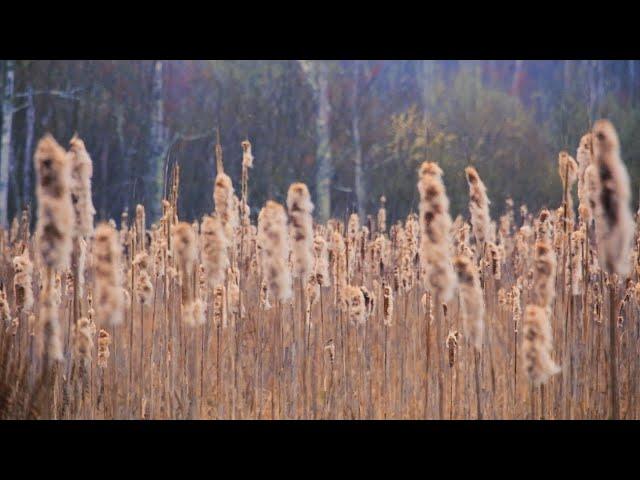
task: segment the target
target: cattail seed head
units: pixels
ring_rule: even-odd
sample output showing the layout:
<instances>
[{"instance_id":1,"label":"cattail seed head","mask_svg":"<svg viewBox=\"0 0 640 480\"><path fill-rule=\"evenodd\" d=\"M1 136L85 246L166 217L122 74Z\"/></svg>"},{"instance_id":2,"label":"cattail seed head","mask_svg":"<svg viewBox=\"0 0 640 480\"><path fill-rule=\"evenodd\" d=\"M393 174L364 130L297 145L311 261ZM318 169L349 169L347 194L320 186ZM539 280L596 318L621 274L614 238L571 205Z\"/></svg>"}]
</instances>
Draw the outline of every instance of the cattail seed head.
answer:
<instances>
[{"instance_id":1,"label":"cattail seed head","mask_svg":"<svg viewBox=\"0 0 640 480\"><path fill-rule=\"evenodd\" d=\"M480 284L477 269L471 259L464 255L457 255L453 261L453 266L458 278L458 284L460 291L460 303L465 335L468 337L471 343L477 350L481 349L483 337L484 314L485 310L482 290Z\"/></svg>"},{"instance_id":2,"label":"cattail seed head","mask_svg":"<svg viewBox=\"0 0 640 480\"><path fill-rule=\"evenodd\" d=\"M97 363L98 367L103 368L107 367L108 358L110 357L110 352L109 347L111 344L111 337L109 333L105 330L101 329L98 335L98 358Z\"/></svg>"},{"instance_id":3,"label":"cattail seed head","mask_svg":"<svg viewBox=\"0 0 640 480\"><path fill-rule=\"evenodd\" d=\"M598 169L599 183L597 202L596 229L598 240L598 252L601 266L608 272L626 276L630 270L630 257L635 226L629 205L631 198L629 175L625 166L620 157L620 151L619 142L616 130L608 120L599 120L594 125L592 132L594 159L595 164Z\"/></svg>"},{"instance_id":4,"label":"cattail seed head","mask_svg":"<svg viewBox=\"0 0 640 480\"><path fill-rule=\"evenodd\" d=\"M97 302L97 319L99 324L104 325L107 321L112 325L119 325L122 321L124 304L121 267L121 246L115 229L107 223L100 223L95 231L94 252L95 280L95 298Z\"/></svg>"},{"instance_id":5,"label":"cattail seed head","mask_svg":"<svg viewBox=\"0 0 640 480\"><path fill-rule=\"evenodd\" d=\"M38 201L38 213L36 231L40 253L43 263L48 267L54 269L64 269L68 267L72 246L72 237L74 221L74 213L70 195L71 175L71 166L67 154L51 135L47 135L39 141L34 158L35 160L37 183L36 194Z\"/></svg>"},{"instance_id":6,"label":"cattail seed head","mask_svg":"<svg viewBox=\"0 0 640 480\"><path fill-rule=\"evenodd\" d=\"M489 238L490 222L489 206L490 202L487 195L485 186L474 167L470 166L465 168L465 172L469 188L469 209L471 217L471 223L476 241L481 248Z\"/></svg>"},{"instance_id":7,"label":"cattail seed head","mask_svg":"<svg viewBox=\"0 0 640 480\"><path fill-rule=\"evenodd\" d=\"M292 294L291 285L291 277L288 264L289 250L287 231L287 218L284 208L279 204L273 201L268 201L260 213L258 221L258 241L262 246L261 258L262 262L262 271L270 293L278 300L283 301L289 300Z\"/></svg>"},{"instance_id":8,"label":"cattail seed head","mask_svg":"<svg viewBox=\"0 0 640 480\"><path fill-rule=\"evenodd\" d=\"M251 147L251 143L247 140L241 142L241 145L243 150L242 165L245 168L253 168L253 160L254 158L252 154Z\"/></svg>"},{"instance_id":9,"label":"cattail seed head","mask_svg":"<svg viewBox=\"0 0 640 480\"><path fill-rule=\"evenodd\" d=\"M545 383L551 376L560 372L560 368L556 365L551 356L552 348L552 332L547 309L537 305L528 305L525 311L525 316L523 328L524 332L523 347L523 361L525 369L530 379L536 386Z\"/></svg>"},{"instance_id":10,"label":"cattail seed head","mask_svg":"<svg viewBox=\"0 0 640 480\"><path fill-rule=\"evenodd\" d=\"M386 202L386 198L384 195L380 197L380 207L378 211L377 218L377 223L378 231L382 233L386 232L386 210L385 206Z\"/></svg>"},{"instance_id":11,"label":"cattail seed head","mask_svg":"<svg viewBox=\"0 0 640 480\"><path fill-rule=\"evenodd\" d=\"M550 307L555 295L556 261L556 256L554 251L549 242L539 241L535 244L534 253L534 264L533 287L534 293L536 300L536 304L544 308Z\"/></svg>"},{"instance_id":12,"label":"cattail seed head","mask_svg":"<svg viewBox=\"0 0 640 480\"><path fill-rule=\"evenodd\" d=\"M293 256L294 267L293 272L294 277L299 277L305 279L311 270L313 265L313 225L312 214L314 206L311 201L309 191L307 187L304 183L294 183L289 188L287 196L287 205L290 223L290 227L291 249Z\"/></svg>"},{"instance_id":13,"label":"cattail seed head","mask_svg":"<svg viewBox=\"0 0 640 480\"><path fill-rule=\"evenodd\" d=\"M88 237L93 233L93 220L96 212L92 201L91 184L91 180L93 172L93 165L84 143L76 134L70 141L70 160L72 171L71 180L71 196L75 214L76 235Z\"/></svg>"},{"instance_id":14,"label":"cattail seed head","mask_svg":"<svg viewBox=\"0 0 640 480\"><path fill-rule=\"evenodd\" d=\"M226 270L229 264L227 247L228 243L223 227L219 219L216 217L204 216L202 224L202 259L206 271L209 284L212 288L220 284L224 283Z\"/></svg>"},{"instance_id":15,"label":"cattail seed head","mask_svg":"<svg viewBox=\"0 0 640 480\"><path fill-rule=\"evenodd\" d=\"M437 295L441 301L446 302L451 299L455 285L455 276L451 263L451 252L450 241L451 219L449 213L449 202L442 179L442 171L437 164L430 162L424 162L420 169L421 176L418 186L421 198L420 205L421 246L420 251L420 258L425 277L427 288Z\"/></svg>"},{"instance_id":16,"label":"cattail seed head","mask_svg":"<svg viewBox=\"0 0 640 480\"><path fill-rule=\"evenodd\" d=\"M13 258L14 278L14 293L17 312L26 313L30 312L33 306L34 302L32 283L33 265L29 257L29 251L25 248L22 254Z\"/></svg>"}]
</instances>

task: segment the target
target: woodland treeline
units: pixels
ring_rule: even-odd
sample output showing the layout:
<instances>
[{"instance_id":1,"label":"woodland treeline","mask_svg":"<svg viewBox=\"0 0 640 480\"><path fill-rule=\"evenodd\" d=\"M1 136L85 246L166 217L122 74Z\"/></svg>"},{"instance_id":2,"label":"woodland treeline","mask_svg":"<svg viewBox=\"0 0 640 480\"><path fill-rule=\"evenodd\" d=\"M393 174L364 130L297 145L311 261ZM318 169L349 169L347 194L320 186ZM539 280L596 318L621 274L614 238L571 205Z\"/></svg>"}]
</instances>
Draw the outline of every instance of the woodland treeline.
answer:
<instances>
[{"instance_id":1,"label":"woodland treeline","mask_svg":"<svg viewBox=\"0 0 640 480\"><path fill-rule=\"evenodd\" d=\"M383 194L390 222L417 209L416 170L423 160L437 161L444 171L453 215L464 212L468 200L464 166L475 165L491 193L493 218L503 212L506 198L513 197L516 207L525 202L532 210L561 203L562 187L556 171L559 151L566 150L574 157L579 140L596 118L609 117L618 128L623 154L635 191L640 173L640 118L636 61L380 61L190 61L53 61L1 60L2 105L0 156L0 223L6 225L22 209L34 205L33 153L37 140L48 131L65 146L76 131L84 141L94 161L93 193L98 219L119 218L122 212L144 203L151 221L157 219L166 179L174 162L181 165L179 217L191 220L213 210L212 185L215 174L215 144L220 141L227 171L235 183L239 183L243 140L250 140L255 158L249 193L253 217L268 198L284 202L288 185L297 180L309 184L318 220L358 211L361 218L376 211Z\"/></svg>"}]
</instances>

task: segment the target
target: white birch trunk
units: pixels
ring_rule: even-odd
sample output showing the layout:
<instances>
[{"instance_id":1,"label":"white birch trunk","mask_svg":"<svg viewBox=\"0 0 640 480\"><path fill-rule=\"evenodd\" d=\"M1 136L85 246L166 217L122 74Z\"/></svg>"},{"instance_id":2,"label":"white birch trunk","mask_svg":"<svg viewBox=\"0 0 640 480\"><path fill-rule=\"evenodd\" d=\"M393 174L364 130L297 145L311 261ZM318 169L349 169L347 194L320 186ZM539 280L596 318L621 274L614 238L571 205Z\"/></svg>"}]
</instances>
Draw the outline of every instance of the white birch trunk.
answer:
<instances>
[{"instance_id":1,"label":"white birch trunk","mask_svg":"<svg viewBox=\"0 0 640 480\"><path fill-rule=\"evenodd\" d=\"M159 60L155 60L153 69L152 96L151 128L150 135L150 156L146 176L145 189L148 193L147 198L147 212L151 222L156 221L160 216L164 181L163 158L166 145L164 122L164 104L162 92L163 88L163 62Z\"/></svg>"},{"instance_id":2,"label":"white birch trunk","mask_svg":"<svg viewBox=\"0 0 640 480\"><path fill-rule=\"evenodd\" d=\"M33 146L35 123L35 108L33 100L33 90L31 85L27 86L26 109L26 123L25 128L26 128L24 149L23 172L23 192L22 190L23 205L29 205L31 201L32 189L31 176L33 161Z\"/></svg>"},{"instance_id":3,"label":"white birch trunk","mask_svg":"<svg viewBox=\"0 0 640 480\"><path fill-rule=\"evenodd\" d=\"M0 143L0 225L7 226L8 192L9 167L11 148L11 134L14 109L13 104L14 86L15 64L15 60L7 60L5 63L5 78L2 102L2 129Z\"/></svg>"},{"instance_id":4,"label":"white birch trunk","mask_svg":"<svg viewBox=\"0 0 640 480\"><path fill-rule=\"evenodd\" d=\"M366 198L366 190L363 177L362 157L362 153L359 124L358 98L359 92L360 65L357 63L354 78L354 88L352 102L352 131L354 146L354 166L355 188L357 204L357 210L361 221L364 221L366 216L365 206Z\"/></svg>"},{"instance_id":5,"label":"white birch trunk","mask_svg":"<svg viewBox=\"0 0 640 480\"><path fill-rule=\"evenodd\" d=\"M316 129L316 159L317 163L316 178L316 196L315 200L317 217L320 222L326 222L331 214L331 187L332 165L330 146L330 106L328 92L328 66L323 62L300 61L303 70L307 76L308 81L312 88L317 104Z\"/></svg>"}]
</instances>

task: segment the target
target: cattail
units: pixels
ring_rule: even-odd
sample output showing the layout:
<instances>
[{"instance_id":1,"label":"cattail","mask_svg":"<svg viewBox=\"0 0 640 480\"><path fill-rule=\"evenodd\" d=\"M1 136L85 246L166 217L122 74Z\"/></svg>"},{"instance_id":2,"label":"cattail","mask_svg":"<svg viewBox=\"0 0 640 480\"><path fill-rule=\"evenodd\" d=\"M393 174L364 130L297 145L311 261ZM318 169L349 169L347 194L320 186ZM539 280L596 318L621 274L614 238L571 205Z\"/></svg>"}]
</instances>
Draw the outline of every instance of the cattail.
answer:
<instances>
[{"instance_id":1,"label":"cattail","mask_svg":"<svg viewBox=\"0 0 640 480\"><path fill-rule=\"evenodd\" d=\"M225 282L225 274L229 263L227 247L228 242L220 220L216 217L204 216L202 224L202 259L206 271L209 284L212 288Z\"/></svg>"},{"instance_id":2,"label":"cattail","mask_svg":"<svg viewBox=\"0 0 640 480\"><path fill-rule=\"evenodd\" d=\"M263 310L269 310L272 306L269 300L269 292L268 287L266 281L263 280L261 283L260 292L260 303Z\"/></svg>"},{"instance_id":3,"label":"cattail","mask_svg":"<svg viewBox=\"0 0 640 480\"><path fill-rule=\"evenodd\" d=\"M571 249L570 253L571 269L571 286L573 295L582 295L583 269L583 247L585 240L585 235L584 230L581 228L571 233Z\"/></svg>"},{"instance_id":4,"label":"cattail","mask_svg":"<svg viewBox=\"0 0 640 480\"><path fill-rule=\"evenodd\" d=\"M456 357L458 347L459 331L450 331L447 337L446 344L448 351L449 367L451 368L455 365Z\"/></svg>"},{"instance_id":5,"label":"cattail","mask_svg":"<svg viewBox=\"0 0 640 480\"><path fill-rule=\"evenodd\" d=\"M58 144L51 135L46 135L38 144L34 158L35 159L37 182L36 193L38 201L38 214L36 232L40 255L45 266L52 269L66 269L69 265L69 261L72 248L72 239L74 220L74 212L71 200L70 190L71 180L71 165L65 151Z\"/></svg>"},{"instance_id":6,"label":"cattail","mask_svg":"<svg viewBox=\"0 0 640 480\"><path fill-rule=\"evenodd\" d=\"M191 224L184 222L180 222L173 226L172 233L172 243L173 245L180 278L181 290L182 314L183 321L189 325L194 326L200 324L201 319L198 316L201 309L196 303L194 284L195 263L197 259L197 238Z\"/></svg>"},{"instance_id":7,"label":"cattail","mask_svg":"<svg viewBox=\"0 0 640 480\"><path fill-rule=\"evenodd\" d=\"M365 308L365 320L369 318L373 314L376 304L376 297L374 293L370 291L364 286L360 286L363 295Z\"/></svg>"},{"instance_id":8,"label":"cattail","mask_svg":"<svg viewBox=\"0 0 640 480\"><path fill-rule=\"evenodd\" d=\"M541 241L549 241L552 239L551 214L549 210L543 209L540 213L537 221L536 236L536 240Z\"/></svg>"},{"instance_id":9,"label":"cattail","mask_svg":"<svg viewBox=\"0 0 640 480\"><path fill-rule=\"evenodd\" d=\"M551 305L555 296L556 258L555 253L548 242L538 241L535 246L534 253L534 265L533 288L536 304L544 308L549 308Z\"/></svg>"},{"instance_id":10,"label":"cattail","mask_svg":"<svg viewBox=\"0 0 640 480\"><path fill-rule=\"evenodd\" d=\"M99 324L104 325L107 321L112 325L119 325L122 321L124 304L121 267L121 246L116 231L108 223L100 223L96 229L94 247L95 281L95 295L97 303L97 319Z\"/></svg>"},{"instance_id":11,"label":"cattail","mask_svg":"<svg viewBox=\"0 0 640 480\"><path fill-rule=\"evenodd\" d=\"M226 289L224 285L219 285L214 288L213 295L213 317L215 325L222 325L223 329L227 327L227 320L226 293Z\"/></svg>"},{"instance_id":12,"label":"cattail","mask_svg":"<svg viewBox=\"0 0 640 480\"><path fill-rule=\"evenodd\" d=\"M347 226L347 236L346 240L347 252L347 259L348 279L351 279L354 274L356 266L357 248L359 233L359 225L360 221L357 213L352 213L349 218Z\"/></svg>"},{"instance_id":13,"label":"cattail","mask_svg":"<svg viewBox=\"0 0 640 480\"><path fill-rule=\"evenodd\" d=\"M78 256L77 260L78 276L78 286L77 284L78 292L78 297L80 298L84 295L85 275L85 270L87 262L87 241L83 238L78 239Z\"/></svg>"},{"instance_id":14,"label":"cattail","mask_svg":"<svg viewBox=\"0 0 640 480\"><path fill-rule=\"evenodd\" d=\"M43 327L44 353L46 361L63 361L63 356L61 334L61 329L59 321L60 289L59 282L60 276L58 275L53 279L50 272L45 280L43 291L40 292L40 323Z\"/></svg>"},{"instance_id":15,"label":"cattail","mask_svg":"<svg viewBox=\"0 0 640 480\"><path fill-rule=\"evenodd\" d=\"M287 220L284 208L279 204L273 201L268 201L260 213L258 221L258 240L262 246L262 269L270 294L279 301L285 301L290 299L292 294L291 287L291 278L288 264L289 248L286 224Z\"/></svg>"},{"instance_id":16,"label":"cattail","mask_svg":"<svg viewBox=\"0 0 640 480\"><path fill-rule=\"evenodd\" d=\"M393 315L394 305L393 292L391 288L388 284L384 283L383 286L383 321L384 325L389 327L393 325Z\"/></svg>"},{"instance_id":17,"label":"cattail","mask_svg":"<svg viewBox=\"0 0 640 480\"><path fill-rule=\"evenodd\" d=\"M293 257L294 266L293 273L294 277L305 279L311 270L313 265L313 225L312 214L314 206L310 199L310 195L307 186L303 183L294 183L289 188L287 196L287 205L290 222L290 227L291 249Z\"/></svg>"},{"instance_id":18,"label":"cattail","mask_svg":"<svg viewBox=\"0 0 640 480\"><path fill-rule=\"evenodd\" d=\"M489 237L490 220L489 206L490 202L487 195L485 186L474 167L470 166L465 168L465 172L469 188L469 209L471 217L471 223L476 241L480 250Z\"/></svg>"},{"instance_id":19,"label":"cattail","mask_svg":"<svg viewBox=\"0 0 640 480\"><path fill-rule=\"evenodd\" d=\"M578 177L578 166L575 160L565 151L560 151L558 159L558 169L562 182L564 195L563 202L566 202L562 218L564 226L569 230L573 229L574 218L573 205L572 188Z\"/></svg>"},{"instance_id":20,"label":"cattail","mask_svg":"<svg viewBox=\"0 0 640 480\"><path fill-rule=\"evenodd\" d=\"M109 347L111 343L111 337L109 333L104 329L100 329L98 336L98 358L97 363L98 367L102 368L106 368L108 359L110 356L110 352Z\"/></svg>"},{"instance_id":21,"label":"cattail","mask_svg":"<svg viewBox=\"0 0 640 480\"><path fill-rule=\"evenodd\" d=\"M146 218L145 209L143 205L139 204L136 206L135 229L137 236L136 242L137 250L141 251L145 249L146 238Z\"/></svg>"},{"instance_id":22,"label":"cattail","mask_svg":"<svg viewBox=\"0 0 640 480\"><path fill-rule=\"evenodd\" d=\"M597 225L596 230L598 245L598 252L601 266L609 272L625 276L631 271L629 262L635 226L629 206L631 198L629 177L625 166L620 157L620 151L618 137L613 125L608 120L598 120L593 127L593 142L594 162L598 169L599 183L596 221Z\"/></svg>"},{"instance_id":23,"label":"cattail","mask_svg":"<svg viewBox=\"0 0 640 480\"><path fill-rule=\"evenodd\" d=\"M385 206L386 202L386 198L384 195L380 197L380 207L378 211L377 218L377 228L380 233L384 233L386 230L386 210Z\"/></svg>"},{"instance_id":24,"label":"cattail","mask_svg":"<svg viewBox=\"0 0 640 480\"><path fill-rule=\"evenodd\" d=\"M244 317L244 307L241 303L240 290L239 285L238 274L234 268L228 268L228 279L229 277L228 286L228 299L229 312L233 315L240 314L241 317Z\"/></svg>"},{"instance_id":25,"label":"cattail","mask_svg":"<svg viewBox=\"0 0 640 480\"><path fill-rule=\"evenodd\" d=\"M318 275L311 275L308 280L305 289L306 296L305 297L306 306L305 311L305 325L309 325L311 322L311 311L313 306L316 302L320 294L320 286L318 282Z\"/></svg>"},{"instance_id":26,"label":"cattail","mask_svg":"<svg viewBox=\"0 0 640 480\"><path fill-rule=\"evenodd\" d=\"M135 290L139 303L147 305L151 303L153 292L153 285L148 270L150 266L149 261L149 255L144 251L142 251L136 255L132 264L137 268L137 274L136 279Z\"/></svg>"},{"instance_id":27,"label":"cattail","mask_svg":"<svg viewBox=\"0 0 640 480\"><path fill-rule=\"evenodd\" d=\"M323 236L320 234L316 234L314 238L314 255L315 259L314 266L314 276L316 277L318 285L323 287L327 287L331 285L331 280L329 274L329 265L327 243Z\"/></svg>"},{"instance_id":28,"label":"cattail","mask_svg":"<svg viewBox=\"0 0 640 480\"><path fill-rule=\"evenodd\" d=\"M471 343L477 350L481 350L483 335L484 307L483 293L480 286L477 269L472 261L469 257L463 255L459 255L454 258L453 266L457 275L460 292L460 303L465 335L468 337Z\"/></svg>"},{"instance_id":29,"label":"cattail","mask_svg":"<svg viewBox=\"0 0 640 480\"><path fill-rule=\"evenodd\" d=\"M40 295L40 324L43 328L45 362L62 361L63 357L59 311L61 289L58 285L59 276L53 272L57 269L62 270L68 268L72 246L73 227L75 222L70 190L71 182L71 166L69 157L66 153L50 135L46 135L38 144L34 157L37 181L36 194L38 201L38 216L36 228L36 236L40 258L46 269L43 288Z\"/></svg>"},{"instance_id":30,"label":"cattail","mask_svg":"<svg viewBox=\"0 0 640 480\"><path fill-rule=\"evenodd\" d=\"M84 143L76 134L70 141L71 185L71 197L75 214L76 235L87 237L93 233L93 219L96 212L92 201L91 184L91 180L93 172L93 165Z\"/></svg>"},{"instance_id":31,"label":"cattail","mask_svg":"<svg viewBox=\"0 0 640 480\"><path fill-rule=\"evenodd\" d=\"M348 285L345 288L343 299L344 303L344 309L348 312L350 321L356 324L362 324L366 323L366 311L365 298L362 289L359 287Z\"/></svg>"},{"instance_id":32,"label":"cattail","mask_svg":"<svg viewBox=\"0 0 640 480\"><path fill-rule=\"evenodd\" d=\"M442 179L442 171L436 163L424 162L421 167L421 176L418 186L421 198L420 207L421 240L420 257L427 287L435 294L437 294L440 301L445 302L451 299L455 285L455 277L450 258L451 251L449 234L451 227L451 219L449 213L449 202Z\"/></svg>"},{"instance_id":33,"label":"cattail","mask_svg":"<svg viewBox=\"0 0 640 480\"><path fill-rule=\"evenodd\" d=\"M577 151L576 157L578 165L578 194L579 204L578 211L580 220L586 224L590 224L592 217L592 212L589 200L589 189L586 174L586 170L592 163L592 140L591 133L586 133L581 139Z\"/></svg>"},{"instance_id":34,"label":"cattail","mask_svg":"<svg viewBox=\"0 0 640 480\"><path fill-rule=\"evenodd\" d=\"M8 326L11 322L11 313L6 293L4 289L4 285L0 282L0 323L4 324Z\"/></svg>"},{"instance_id":35,"label":"cattail","mask_svg":"<svg viewBox=\"0 0 640 480\"><path fill-rule=\"evenodd\" d=\"M340 295L345 289L347 282L347 269L346 248L342 234L337 230L332 233L331 243L332 261L332 273L334 289L334 303L342 302Z\"/></svg>"},{"instance_id":36,"label":"cattail","mask_svg":"<svg viewBox=\"0 0 640 480\"><path fill-rule=\"evenodd\" d=\"M501 280L501 268L503 255L499 246L492 242L486 242L487 248L489 253L488 266L489 264L493 277L497 280Z\"/></svg>"},{"instance_id":37,"label":"cattail","mask_svg":"<svg viewBox=\"0 0 640 480\"><path fill-rule=\"evenodd\" d=\"M556 365L551 356L552 348L552 332L547 309L537 305L527 305L524 322L523 359L526 371L530 379L536 386L545 383L551 376L560 372L560 368Z\"/></svg>"},{"instance_id":38,"label":"cattail","mask_svg":"<svg viewBox=\"0 0 640 480\"><path fill-rule=\"evenodd\" d=\"M234 208L234 190L230 177L223 172L219 172L216 177L214 187L214 196L215 210L216 214L223 226L229 245L233 244L234 236L233 236L237 221L237 214Z\"/></svg>"},{"instance_id":39,"label":"cattail","mask_svg":"<svg viewBox=\"0 0 640 480\"><path fill-rule=\"evenodd\" d=\"M75 354L86 367L91 362L91 352L94 346L92 336L92 326L90 321L87 317L83 317L78 320L78 324L74 326L75 332L75 340L74 344L75 348Z\"/></svg>"},{"instance_id":40,"label":"cattail","mask_svg":"<svg viewBox=\"0 0 640 480\"><path fill-rule=\"evenodd\" d=\"M513 285L511 291L512 305L512 313L514 325L514 331L517 332L520 324L522 314L521 297L521 288L517 285Z\"/></svg>"},{"instance_id":41,"label":"cattail","mask_svg":"<svg viewBox=\"0 0 640 480\"><path fill-rule=\"evenodd\" d=\"M243 151L242 164L243 168L253 168L253 163L254 157L253 157L251 148L251 144L248 140L244 140L241 144Z\"/></svg>"},{"instance_id":42,"label":"cattail","mask_svg":"<svg viewBox=\"0 0 640 480\"><path fill-rule=\"evenodd\" d=\"M34 301L32 285L32 281L33 265L29 257L29 251L25 248L22 254L13 258L14 278L14 294L17 313L29 313L33 307Z\"/></svg>"}]
</instances>

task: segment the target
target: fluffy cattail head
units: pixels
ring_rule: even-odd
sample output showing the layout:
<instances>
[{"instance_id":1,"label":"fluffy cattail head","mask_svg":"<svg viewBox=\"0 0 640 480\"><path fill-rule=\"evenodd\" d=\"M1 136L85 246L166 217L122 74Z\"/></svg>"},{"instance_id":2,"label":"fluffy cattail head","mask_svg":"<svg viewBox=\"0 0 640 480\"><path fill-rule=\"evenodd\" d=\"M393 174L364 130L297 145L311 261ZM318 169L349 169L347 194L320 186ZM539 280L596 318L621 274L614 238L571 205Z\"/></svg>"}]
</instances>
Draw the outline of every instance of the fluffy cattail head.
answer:
<instances>
[{"instance_id":1,"label":"fluffy cattail head","mask_svg":"<svg viewBox=\"0 0 640 480\"><path fill-rule=\"evenodd\" d=\"M37 180L37 189L39 193L54 198L59 199L68 195L70 186L70 179L71 167L65 151L50 134L46 134L38 143L35 154L35 161Z\"/></svg>"},{"instance_id":2,"label":"fluffy cattail head","mask_svg":"<svg viewBox=\"0 0 640 480\"><path fill-rule=\"evenodd\" d=\"M251 144L247 139L241 143L243 151L242 167L247 168L253 168L253 160L254 158L252 154L251 148Z\"/></svg>"},{"instance_id":3,"label":"fluffy cattail head","mask_svg":"<svg viewBox=\"0 0 640 480\"><path fill-rule=\"evenodd\" d=\"M343 298L345 303L344 310L348 312L350 321L357 324L362 324L366 323L367 309L366 311L365 297L361 288L356 286L346 285Z\"/></svg>"},{"instance_id":4,"label":"fluffy cattail head","mask_svg":"<svg viewBox=\"0 0 640 480\"><path fill-rule=\"evenodd\" d=\"M625 166L620 157L620 150L618 137L614 126L607 120L599 120L594 125L592 132L594 158L595 164L598 170L599 186L597 199L596 232L598 236L598 250L601 266L611 273L627 275L630 269L629 261L635 227L629 205L631 198L629 177Z\"/></svg>"},{"instance_id":5,"label":"fluffy cattail head","mask_svg":"<svg viewBox=\"0 0 640 480\"><path fill-rule=\"evenodd\" d=\"M224 226L229 243L233 241L233 235L238 219L238 214L234 206L234 190L230 177L221 171L216 177L214 187L214 196L215 212Z\"/></svg>"},{"instance_id":6,"label":"fluffy cattail head","mask_svg":"<svg viewBox=\"0 0 640 480\"><path fill-rule=\"evenodd\" d=\"M14 293L17 312L29 312L33 306L34 300L32 286L32 281L33 265L29 257L29 252L26 248L22 254L13 258L14 278Z\"/></svg>"},{"instance_id":7,"label":"fluffy cattail head","mask_svg":"<svg viewBox=\"0 0 640 480\"><path fill-rule=\"evenodd\" d=\"M98 358L97 365L101 368L106 368L107 366L108 359L110 356L110 352L109 347L111 343L111 337L109 333L105 330L101 329L98 335Z\"/></svg>"},{"instance_id":8,"label":"fluffy cattail head","mask_svg":"<svg viewBox=\"0 0 640 480\"><path fill-rule=\"evenodd\" d=\"M451 253L450 242L451 219L449 213L449 202L441 176L443 171L433 162L424 162L420 169L421 176L418 186L421 198L420 209L421 242L420 257L427 287L434 293L438 295L441 302L446 302L451 298L455 285L455 277L450 258Z\"/></svg>"},{"instance_id":9,"label":"fluffy cattail head","mask_svg":"<svg viewBox=\"0 0 640 480\"><path fill-rule=\"evenodd\" d=\"M312 214L314 206L311 201L309 191L307 187L304 183L294 183L289 188L287 196L287 205L290 222L290 236L292 240L291 244L294 264L294 276L305 279L312 268L313 264L313 225Z\"/></svg>"},{"instance_id":10,"label":"fluffy cattail head","mask_svg":"<svg viewBox=\"0 0 640 480\"><path fill-rule=\"evenodd\" d=\"M74 221L74 214L70 195L71 173L69 158L51 135L46 135L38 144L34 158L36 166L38 209L37 234L40 254L45 265L50 268L60 269L68 267L72 244L72 236Z\"/></svg>"},{"instance_id":11,"label":"fluffy cattail head","mask_svg":"<svg viewBox=\"0 0 640 480\"><path fill-rule=\"evenodd\" d=\"M289 252L289 246L287 232L287 218L283 206L273 201L268 201L260 213L258 221L258 241L262 247L261 259L262 271L270 293L278 300L285 301L291 298L291 279L288 262Z\"/></svg>"},{"instance_id":12,"label":"fluffy cattail head","mask_svg":"<svg viewBox=\"0 0 640 480\"><path fill-rule=\"evenodd\" d=\"M224 282L226 270L229 264L227 250L227 238L224 232L223 226L217 217L204 216L202 224L202 258L210 286L214 287Z\"/></svg>"},{"instance_id":13,"label":"fluffy cattail head","mask_svg":"<svg viewBox=\"0 0 640 480\"><path fill-rule=\"evenodd\" d=\"M384 233L386 230L386 210L385 206L386 202L386 198L383 194L380 198L380 207L378 211L377 220L378 231Z\"/></svg>"},{"instance_id":14,"label":"fluffy cattail head","mask_svg":"<svg viewBox=\"0 0 640 480\"><path fill-rule=\"evenodd\" d=\"M490 233L490 221L489 206L490 202L487 195L485 186L474 167L470 166L465 168L465 172L469 188L469 208L471 216L471 222L475 238L478 245L481 246L489 239Z\"/></svg>"},{"instance_id":15,"label":"fluffy cattail head","mask_svg":"<svg viewBox=\"0 0 640 480\"><path fill-rule=\"evenodd\" d=\"M453 261L453 267L457 275L460 292L461 311L463 320L465 335L469 338L472 345L479 350L482 345L483 334L484 306L483 294L479 283L478 272L472 260L465 255L457 255Z\"/></svg>"},{"instance_id":16,"label":"fluffy cattail head","mask_svg":"<svg viewBox=\"0 0 640 480\"><path fill-rule=\"evenodd\" d=\"M576 161L565 151L560 151L558 158L558 170L563 184L568 190L574 184L577 178L578 167Z\"/></svg>"},{"instance_id":17,"label":"fluffy cattail head","mask_svg":"<svg viewBox=\"0 0 640 480\"><path fill-rule=\"evenodd\" d=\"M91 180L93 172L93 168L92 161L86 149L83 141L75 134L70 141L70 155L72 171L72 181L71 188L72 198L76 219L76 234L80 236L89 236L93 231L93 219L96 212L92 201L91 186Z\"/></svg>"},{"instance_id":18,"label":"fluffy cattail head","mask_svg":"<svg viewBox=\"0 0 640 480\"><path fill-rule=\"evenodd\" d=\"M192 266L196 259L197 253L196 236L191 224L184 222L180 222L173 226L172 233L172 244L176 258L179 264L185 266Z\"/></svg>"},{"instance_id":19,"label":"fluffy cattail head","mask_svg":"<svg viewBox=\"0 0 640 480\"><path fill-rule=\"evenodd\" d=\"M123 291L121 277L121 247L116 230L107 223L100 223L96 229L94 247L95 283L95 298L97 302L97 319L101 325L108 321L113 325L121 324L124 305Z\"/></svg>"},{"instance_id":20,"label":"fluffy cattail head","mask_svg":"<svg viewBox=\"0 0 640 480\"><path fill-rule=\"evenodd\" d=\"M536 385L545 384L549 377L560 372L560 368L556 365L551 356L552 348L552 334L550 322L545 308L535 305L528 305L525 310L524 327L523 354L524 366L531 381Z\"/></svg>"},{"instance_id":21,"label":"fluffy cattail head","mask_svg":"<svg viewBox=\"0 0 640 480\"><path fill-rule=\"evenodd\" d=\"M534 290L536 297L536 303L543 308L550 307L555 295L556 258L555 253L549 242L543 241L538 241L535 246L534 257Z\"/></svg>"}]
</instances>

